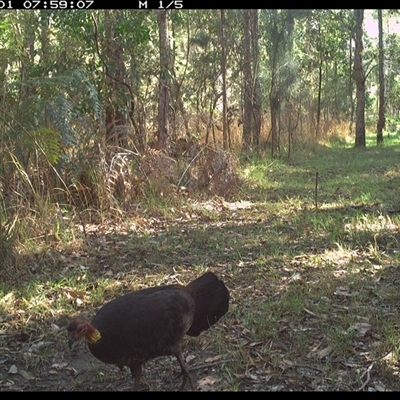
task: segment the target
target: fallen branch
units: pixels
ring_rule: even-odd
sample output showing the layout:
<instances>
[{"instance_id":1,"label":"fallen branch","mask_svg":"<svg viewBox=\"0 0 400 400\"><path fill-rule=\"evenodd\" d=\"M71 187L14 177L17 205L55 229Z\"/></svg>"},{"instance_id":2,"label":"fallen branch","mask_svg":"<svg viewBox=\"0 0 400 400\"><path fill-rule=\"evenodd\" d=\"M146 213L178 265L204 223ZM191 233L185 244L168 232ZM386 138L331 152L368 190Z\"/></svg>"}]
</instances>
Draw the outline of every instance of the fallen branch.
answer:
<instances>
[{"instance_id":1,"label":"fallen branch","mask_svg":"<svg viewBox=\"0 0 400 400\"><path fill-rule=\"evenodd\" d=\"M181 183L186 173L191 166L194 162L200 155L208 145L206 144L193 158L188 165L182 175L177 184L178 191Z\"/></svg>"},{"instance_id":2,"label":"fallen branch","mask_svg":"<svg viewBox=\"0 0 400 400\"><path fill-rule=\"evenodd\" d=\"M362 375L361 378L362 380L364 376L367 375L367 379L366 380L357 391L360 391L364 389L366 385L370 382L370 372L373 367L375 363L374 361L367 369Z\"/></svg>"}]
</instances>

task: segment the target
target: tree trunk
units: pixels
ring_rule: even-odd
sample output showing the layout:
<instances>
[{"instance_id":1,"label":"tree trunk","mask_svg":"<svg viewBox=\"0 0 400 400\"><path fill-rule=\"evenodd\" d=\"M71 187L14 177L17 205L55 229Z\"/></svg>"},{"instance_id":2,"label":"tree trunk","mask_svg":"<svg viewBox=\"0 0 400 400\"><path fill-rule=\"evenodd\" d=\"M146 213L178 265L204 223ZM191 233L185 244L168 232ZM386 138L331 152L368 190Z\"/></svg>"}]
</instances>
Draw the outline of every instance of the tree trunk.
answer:
<instances>
[{"instance_id":1,"label":"tree trunk","mask_svg":"<svg viewBox=\"0 0 400 400\"><path fill-rule=\"evenodd\" d=\"M40 32L40 37L41 53L40 57L42 65L46 66L46 68L43 72L43 76L47 78L49 75L49 65L51 65L51 61L50 52L51 48L50 43L51 42L50 37L51 33L50 32L50 12L52 11L46 10L39 10ZM49 117L49 112L46 108L44 111L44 124L46 127L50 126Z\"/></svg>"},{"instance_id":2,"label":"tree trunk","mask_svg":"<svg viewBox=\"0 0 400 400\"><path fill-rule=\"evenodd\" d=\"M316 129L316 137L318 137L320 132L320 125L321 109L321 105L322 85L322 65L323 63L322 56L319 61L318 72L318 87L317 104L317 108Z\"/></svg>"},{"instance_id":3,"label":"tree trunk","mask_svg":"<svg viewBox=\"0 0 400 400\"><path fill-rule=\"evenodd\" d=\"M162 149L168 153L170 144L169 135L169 118L168 113L169 107L170 83L168 74L169 70L169 57L168 32L166 10L157 11L157 20L159 31L160 59L159 97L158 106L158 145L160 149Z\"/></svg>"},{"instance_id":4,"label":"tree trunk","mask_svg":"<svg viewBox=\"0 0 400 400\"><path fill-rule=\"evenodd\" d=\"M220 25L221 25L220 29L221 51L221 61L222 79L222 83L223 111L222 115L223 121L223 148L227 151L229 147L228 136L227 109L227 97L226 74L226 49L225 26L225 12L222 8L220 11L221 18L220 16Z\"/></svg>"},{"instance_id":5,"label":"tree trunk","mask_svg":"<svg viewBox=\"0 0 400 400\"><path fill-rule=\"evenodd\" d=\"M36 35L35 30L34 15L29 15L30 13L24 15L23 22L25 28L23 37L20 39L22 43L22 52L19 58L20 60L20 85L19 102L21 103L25 101L31 95L28 83L27 82L29 79L29 73L31 68L34 64L35 50L35 45Z\"/></svg>"},{"instance_id":6,"label":"tree trunk","mask_svg":"<svg viewBox=\"0 0 400 400\"><path fill-rule=\"evenodd\" d=\"M271 70L271 84L269 97L271 121L271 157L274 158L279 156L279 146L278 123L278 116L280 107L279 84L279 77L277 65L278 63L278 56L279 36L277 22L277 10L272 10L273 18L271 30L271 54L270 58Z\"/></svg>"},{"instance_id":7,"label":"tree trunk","mask_svg":"<svg viewBox=\"0 0 400 400\"><path fill-rule=\"evenodd\" d=\"M353 86L353 77L351 72L350 72L348 82L348 93L350 105L350 110L349 121L350 119L349 128L349 132L350 136L352 134L352 130L354 117L354 109ZM350 35L349 42L349 61L348 59L349 65L349 71L351 71L351 67L353 64L352 53L353 55L352 48L352 38Z\"/></svg>"},{"instance_id":8,"label":"tree trunk","mask_svg":"<svg viewBox=\"0 0 400 400\"><path fill-rule=\"evenodd\" d=\"M365 147L366 143L365 142L365 76L362 64L363 40L362 41L363 29L363 23L364 9L355 9L354 12L356 23L355 55L354 58L354 77L356 84L356 124L355 147Z\"/></svg>"},{"instance_id":9,"label":"tree trunk","mask_svg":"<svg viewBox=\"0 0 400 400\"><path fill-rule=\"evenodd\" d=\"M259 80L259 52L258 29L258 10L243 10L244 32L243 44L244 52L243 77L244 96L243 115L243 146L249 149L252 145L258 146L259 142L261 127L261 88Z\"/></svg>"},{"instance_id":10,"label":"tree trunk","mask_svg":"<svg viewBox=\"0 0 400 400\"><path fill-rule=\"evenodd\" d=\"M271 86L270 99L271 125L271 158L275 158L279 156L279 142L278 121L278 117L280 105L279 104L280 99L279 98L279 92L275 88L275 86L272 82Z\"/></svg>"},{"instance_id":11,"label":"tree trunk","mask_svg":"<svg viewBox=\"0 0 400 400\"><path fill-rule=\"evenodd\" d=\"M261 86L259 76L259 33L258 10L252 10L252 30L251 28L252 41L253 72L254 89L253 92L253 118L254 122L253 133L253 146L259 147L260 142L261 128L261 96Z\"/></svg>"},{"instance_id":12,"label":"tree trunk","mask_svg":"<svg viewBox=\"0 0 400 400\"><path fill-rule=\"evenodd\" d=\"M127 124L127 119L125 115L121 110L123 107L123 100L120 96L120 82L124 82L125 70L125 66L123 58L123 49L115 32L114 26L116 19L116 14L120 12L119 10L104 10L106 43L105 49L106 61L106 81L108 90L107 103L105 108L106 112L105 123L106 121L106 138L107 144L127 148L127 131L125 127Z\"/></svg>"},{"instance_id":13,"label":"tree trunk","mask_svg":"<svg viewBox=\"0 0 400 400\"><path fill-rule=\"evenodd\" d=\"M243 49L244 53L243 57L243 78L244 92L243 115L243 147L248 150L251 146L252 134L252 99L253 95L252 90L252 82L251 59L251 10L243 10L244 33L243 42Z\"/></svg>"},{"instance_id":14,"label":"tree trunk","mask_svg":"<svg viewBox=\"0 0 400 400\"><path fill-rule=\"evenodd\" d=\"M382 9L378 9L378 16L379 38L379 85L379 107L378 111L377 132L377 144L381 144L384 142L383 137L383 130L385 126L385 93L384 70L384 57L383 38L382 15Z\"/></svg>"}]
</instances>

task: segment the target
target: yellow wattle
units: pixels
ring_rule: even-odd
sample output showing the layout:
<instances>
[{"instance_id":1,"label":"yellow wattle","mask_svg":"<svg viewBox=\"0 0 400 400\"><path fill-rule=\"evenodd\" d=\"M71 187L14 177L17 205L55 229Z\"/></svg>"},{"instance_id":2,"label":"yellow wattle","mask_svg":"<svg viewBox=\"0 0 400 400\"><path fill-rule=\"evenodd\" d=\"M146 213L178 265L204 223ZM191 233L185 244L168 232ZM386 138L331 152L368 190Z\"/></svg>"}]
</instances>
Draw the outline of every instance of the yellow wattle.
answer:
<instances>
[{"instance_id":1,"label":"yellow wattle","mask_svg":"<svg viewBox=\"0 0 400 400\"><path fill-rule=\"evenodd\" d=\"M90 344L94 344L95 343L99 340L101 339L101 335L99 331L96 328L93 332L93 333L87 340Z\"/></svg>"}]
</instances>

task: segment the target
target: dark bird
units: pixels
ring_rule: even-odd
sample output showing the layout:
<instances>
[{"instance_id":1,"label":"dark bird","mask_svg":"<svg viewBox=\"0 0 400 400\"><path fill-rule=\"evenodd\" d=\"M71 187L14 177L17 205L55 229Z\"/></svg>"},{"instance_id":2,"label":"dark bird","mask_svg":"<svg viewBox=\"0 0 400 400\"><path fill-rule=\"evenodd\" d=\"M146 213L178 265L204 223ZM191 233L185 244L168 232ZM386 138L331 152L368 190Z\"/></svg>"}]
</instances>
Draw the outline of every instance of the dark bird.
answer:
<instances>
[{"instance_id":1,"label":"dark bird","mask_svg":"<svg viewBox=\"0 0 400 400\"><path fill-rule=\"evenodd\" d=\"M96 314L91 323L81 318L72 319L67 327L69 348L78 339L83 338L87 341L90 352L97 358L103 362L117 365L121 369L125 366L129 367L134 381L134 389L138 390L141 377L143 363L156 357L172 355L176 357L180 365L183 377L182 390L188 380L193 390L193 383L187 367L183 359L181 351L181 343L184 335L197 336L216 322L227 313L229 305L229 293L224 283L213 272L208 272L184 286L176 284L152 287L132 292L117 298L106 304Z\"/></svg>"}]
</instances>

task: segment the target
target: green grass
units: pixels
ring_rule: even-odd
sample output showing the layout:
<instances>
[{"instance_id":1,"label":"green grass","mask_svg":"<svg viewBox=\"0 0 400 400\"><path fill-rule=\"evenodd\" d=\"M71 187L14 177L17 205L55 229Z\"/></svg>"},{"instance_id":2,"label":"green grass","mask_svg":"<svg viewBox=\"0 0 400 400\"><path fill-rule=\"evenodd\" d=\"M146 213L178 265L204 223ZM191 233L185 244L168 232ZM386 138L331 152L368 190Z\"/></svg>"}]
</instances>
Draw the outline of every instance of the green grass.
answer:
<instances>
[{"instance_id":1,"label":"green grass","mask_svg":"<svg viewBox=\"0 0 400 400\"><path fill-rule=\"evenodd\" d=\"M185 339L184 356L196 355L189 363L197 381L208 382L208 390L357 390L366 380L364 373L373 364L364 390L400 390L397 358L400 351L400 327L398 316L400 269L400 205L398 199L400 183L400 135L390 135L383 146L375 146L374 137L368 137L366 149L356 149L338 142L311 152L294 154L290 161L252 158L243 161L241 172L244 182L237 199L244 203L230 203L221 199L158 199L150 193L137 209L145 211L111 219L101 218L101 223L89 226L87 239L69 221L60 222L57 239L35 247L35 240L23 245L21 255L27 258L14 273L4 273L0 288L0 347L14 351L13 363L31 373L37 379L18 383L31 391L48 383L46 374L55 359L71 362L63 329L55 333L49 328L54 324L62 329L73 315L92 316L100 305L130 290L166 283L186 283L210 268L226 282L231 294L230 311L216 326L195 339ZM130 377L93 364L93 370L78 370L90 381L74 380L73 372L59 380L57 388L93 389L130 387ZM172 379L171 372L178 369L174 359L170 369L161 368L156 361L145 368L144 375L152 390L176 388L180 384ZM53 343L36 350L26 357L28 347L35 342ZM315 173L319 174L318 209L315 205ZM0 376L0 382L6 382L7 378Z\"/></svg>"}]
</instances>

